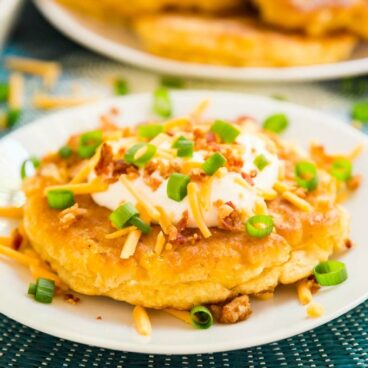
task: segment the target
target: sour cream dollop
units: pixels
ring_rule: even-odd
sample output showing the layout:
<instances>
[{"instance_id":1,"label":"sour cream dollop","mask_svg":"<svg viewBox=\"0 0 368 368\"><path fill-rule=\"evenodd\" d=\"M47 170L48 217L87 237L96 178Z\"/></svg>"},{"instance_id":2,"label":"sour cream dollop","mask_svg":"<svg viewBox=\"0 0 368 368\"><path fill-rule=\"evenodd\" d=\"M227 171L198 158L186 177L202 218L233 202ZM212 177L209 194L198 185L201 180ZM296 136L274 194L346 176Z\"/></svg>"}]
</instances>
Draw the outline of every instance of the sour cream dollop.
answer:
<instances>
[{"instance_id":1,"label":"sour cream dollop","mask_svg":"<svg viewBox=\"0 0 368 368\"><path fill-rule=\"evenodd\" d=\"M240 173L232 172L227 172L221 177L213 177L211 186L210 203L209 208L203 211L204 221L208 227L219 226L218 211L218 204L220 200L222 203L231 202L240 211L250 214L254 213L255 207L257 202L264 202L264 200L257 190L268 191L272 189L275 183L278 178L280 167L282 163L275 154L268 149L265 141L260 137L254 134L243 134L237 138L237 142L244 146L244 151L242 155L244 164L242 172L250 173L253 169L258 173L253 179L254 185L251 189L239 184L239 179L243 179ZM180 202L170 199L167 194L167 186L168 180L161 177L158 171L154 172L153 176L162 181L158 189L154 190L144 182L143 175L143 170L140 170L140 176L132 181L133 186L138 192L143 194L152 205L161 207L169 217L173 224L178 223L183 216L184 211L188 211L188 226L194 228L198 227L190 209L188 197L186 197ZM136 199L120 181L118 181L109 185L108 189L104 192L92 194L93 200L99 205L107 208L113 211L124 201L132 202L133 204L137 203ZM260 170L254 165L254 159L259 155L264 155L268 162L266 167ZM120 147L124 145L124 138L121 141L111 142L111 146L114 152L118 151ZM194 153L192 161L203 162L204 160L203 155L200 151ZM94 171L89 178L92 179L95 175Z\"/></svg>"}]
</instances>

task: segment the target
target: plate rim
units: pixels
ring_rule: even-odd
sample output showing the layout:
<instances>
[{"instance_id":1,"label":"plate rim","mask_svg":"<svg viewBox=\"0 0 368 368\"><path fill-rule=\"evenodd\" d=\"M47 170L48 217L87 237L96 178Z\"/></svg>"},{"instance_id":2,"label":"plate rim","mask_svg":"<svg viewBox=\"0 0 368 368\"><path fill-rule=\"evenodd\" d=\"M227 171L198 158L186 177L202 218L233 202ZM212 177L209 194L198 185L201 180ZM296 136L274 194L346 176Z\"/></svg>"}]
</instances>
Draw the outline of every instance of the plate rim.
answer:
<instances>
[{"instance_id":1,"label":"plate rim","mask_svg":"<svg viewBox=\"0 0 368 368\"><path fill-rule=\"evenodd\" d=\"M368 299L368 289L358 298L348 303L343 307L318 319L312 320L306 325L286 329L282 334L278 332L258 337L248 344L240 337L235 340L193 347L176 345L172 347L166 347L159 344L140 344L136 342L107 340L101 337L93 337L87 334L76 333L60 329L55 331L34 320L28 320L26 316L18 316L15 310L10 309L4 310L0 301L0 312L12 319L29 327L44 333L75 342L103 348L139 353L156 354L168 354L172 355L222 352L244 348L248 348L282 340L316 328L329 322L348 312ZM297 110L301 113L305 112L324 119L324 123L346 132L368 145L368 137L347 124L342 123L338 118L324 112L285 101L277 101L268 97L242 93L219 91L186 90L172 92L176 99L186 95L202 97L223 96L247 99L264 103L271 103L276 106L284 107L290 111ZM139 99L151 97L151 93L141 93L120 97L115 97L102 100L98 103L61 110L36 119L32 122L9 133L0 139L0 144L9 139L17 140L17 135L30 129L41 128L51 118L59 118L66 114L71 114L81 111L98 109L113 105L114 103Z\"/></svg>"},{"instance_id":2,"label":"plate rim","mask_svg":"<svg viewBox=\"0 0 368 368\"><path fill-rule=\"evenodd\" d=\"M33 0L36 6L44 17L57 29L67 37L89 49L117 61L124 62L130 65L161 73L196 78L206 78L215 80L269 82L293 82L326 80L361 75L368 72L368 57L326 64L320 64L308 66L278 68L274 67L265 68L259 67L245 67L239 68L235 67L217 66L194 63L187 63L156 56L144 51L136 50L108 39L81 25L70 16L71 11L66 9L52 0Z\"/></svg>"}]
</instances>

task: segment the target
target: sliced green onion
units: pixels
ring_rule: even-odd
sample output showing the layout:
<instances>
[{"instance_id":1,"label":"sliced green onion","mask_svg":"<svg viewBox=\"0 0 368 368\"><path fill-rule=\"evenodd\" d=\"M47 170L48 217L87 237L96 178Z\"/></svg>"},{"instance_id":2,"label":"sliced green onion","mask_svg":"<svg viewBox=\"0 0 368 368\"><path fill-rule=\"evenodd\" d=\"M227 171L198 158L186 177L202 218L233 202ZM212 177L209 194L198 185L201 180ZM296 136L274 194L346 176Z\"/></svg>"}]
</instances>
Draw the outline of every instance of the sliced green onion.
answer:
<instances>
[{"instance_id":1,"label":"sliced green onion","mask_svg":"<svg viewBox=\"0 0 368 368\"><path fill-rule=\"evenodd\" d=\"M124 227L128 222L130 220L135 216L139 215L138 211L132 203L128 202L120 206L114 211L110 214L109 218L112 223L116 228L120 229Z\"/></svg>"},{"instance_id":2,"label":"sliced green onion","mask_svg":"<svg viewBox=\"0 0 368 368\"><path fill-rule=\"evenodd\" d=\"M211 176L220 168L224 166L227 160L226 159L223 155L217 152L211 156L202 164L202 168L206 174Z\"/></svg>"},{"instance_id":3,"label":"sliced green onion","mask_svg":"<svg viewBox=\"0 0 368 368\"><path fill-rule=\"evenodd\" d=\"M270 116L266 118L263 124L263 128L274 133L280 133L284 131L288 126L289 123L286 115L282 113L278 113L280 114L275 114Z\"/></svg>"},{"instance_id":4,"label":"sliced green onion","mask_svg":"<svg viewBox=\"0 0 368 368\"><path fill-rule=\"evenodd\" d=\"M102 139L103 135L101 130L95 130L97 131L93 131L87 132L81 135L79 139L78 155L82 158L89 158L93 156L96 151L98 147L102 142Z\"/></svg>"},{"instance_id":5,"label":"sliced green onion","mask_svg":"<svg viewBox=\"0 0 368 368\"><path fill-rule=\"evenodd\" d=\"M144 138L152 139L153 138L164 131L164 128L162 124L143 124L145 125L140 125L137 129L138 136Z\"/></svg>"},{"instance_id":6,"label":"sliced green onion","mask_svg":"<svg viewBox=\"0 0 368 368\"><path fill-rule=\"evenodd\" d=\"M352 117L355 121L356 120L360 121L364 123L368 123L368 101L362 101L354 104L352 110Z\"/></svg>"},{"instance_id":7,"label":"sliced green onion","mask_svg":"<svg viewBox=\"0 0 368 368\"><path fill-rule=\"evenodd\" d=\"M313 191L318 185L318 179L317 170L316 166L312 163L307 161L301 161L296 164L294 172L295 172L295 179L298 185L308 191Z\"/></svg>"},{"instance_id":8,"label":"sliced green onion","mask_svg":"<svg viewBox=\"0 0 368 368\"><path fill-rule=\"evenodd\" d=\"M315 267L313 271L315 277L318 283L322 286L332 286L337 285L345 281L348 277L347 271L344 263L334 260L330 260L328 261L322 262Z\"/></svg>"},{"instance_id":9,"label":"sliced green onion","mask_svg":"<svg viewBox=\"0 0 368 368\"><path fill-rule=\"evenodd\" d=\"M114 83L114 89L115 95L126 95L129 91L128 84L126 80L120 79L116 79Z\"/></svg>"},{"instance_id":10,"label":"sliced green onion","mask_svg":"<svg viewBox=\"0 0 368 368\"><path fill-rule=\"evenodd\" d=\"M22 111L19 109L9 109L6 114L7 126L9 128L13 127L18 121L20 119Z\"/></svg>"},{"instance_id":11,"label":"sliced green onion","mask_svg":"<svg viewBox=\"0 0 368 368\"><path fill-rule=\"evenodd\" d=\"M153 145L148 143L138 143L129 148L126 152L124 156L124 160L128 163L134 164L134 165L138 167L142 167L151 160L154 156L157 150L156 146ZM136 155L140 149L145 149L144 153L138 157L136 157Z\"/></svg>"},{"instance_id":12,"label":"sliced green onion","mask_svg":"<svg viewBox=\"0 0 368 368\"><path fill-rule=\"evenodd\" d=\"M278 93L271 95L272 98L278 100L282 101L286 101L288 99L287 96L280 94L276 94Z\"/></svg>"},{"instance_id":13,"label":"sliced green onion","mask_svg":"<svg viewBox=\"0 0 368 368\"><path fill-rule=\"evenodd\" d=\"M163 76L160 81L160 85L164 87L170 88L174 88L179 89L184 88L185 84L184 80L174 76Z\"/></svg>"},{"instance_id":14,"label":"sliced green onion","mask_svg":"<svg viewBox=\"0 0 368 368\"><path fill-rule=\"evenodd\" d=\"M332 176L341 181L346 181L350 179L352 175L352 164L349 160L345 159L338 159L333 162L331 166L330 172Z\"/></svg>"},{"instance_id":15,"label":"sliced green onion","mask_svg":"<svg viewBox=\"0 0 368 368\"><path fill-rule=\"evenodd\" d=\"M253 237L259 238L263 238L271 234L272 230L273 230L274 224L273 217L268 215L257 215L250 217L246 223L246 230L249 235Z\"/></svg>"},{"instance_id":16,"label":"sliced green onion","mask_svg":"<svg viewBox=\"0 0 368 368\"><path fill-rule=\"evenodd\" d=\"M213 318L212 314L208 308L204 306L196 306L191 309L190 314L191 315L192 323L195 328L202 329L206 329L210 328L213 324Z\"/></svg>"},{"instance_id":17,"label":"sliced green onion","mask_svg":"<svg viewBox=\"0 0 368 368\"><path fill-rule=\"evenodd\" d=\"M148 234L151 230L151 226L143 221L139 216L134 216L129 220L129 224L134 226L144 234Z\"/></svg>"},{"instance_id":18,"label":"sliced green onion","mask_svg":"<svg viewBox=\"0 0 368 368\"><path fill-rule=\"evenodd\" d=\"M69 146L64 146L60 148L58 152L60 157L64 159L65 159L69 158L72 154L73 151L72 150Z\"/></svg>"},{"instance_id":19,"label":"sliced green onion","mask_svg":"<svg viewBox=\"0 0 368 368\"><path fill-rule=\"evenodd\" d=\"M72 192L68 190L51 190L47 192L47 198L49 207L55 209L62 210L70 207L75 204L74 196L73 192Z\"/></svg>"},{"instance_id":20,"label":"sliced green onion","mask_svg":"<svg viewBox=\"0 0 368 368\"><path fill-rule=\"evenodd\" d=\"M173 173L169 178L167 185L167 195L169 198L174 200L178 202L182 201L186 196L187 194L187 187L190 181L190 177L186 175L178 173Z\"/></svg>"},{"instance_id":21,"label":"sliced green onion","mask_svg":"<svg viewBox=\"0 0 368 368\"><path fill-rule=\"evenodd\" d=\"M37 169L40 165L40 161L37 157L33 156L23 161L20 171L21 177L23 179L24 179L28 176L27 173L27 166L28 168L30 163L33 167L33 169Z\"/></svg>"},{"instance_id":22,"label":"sliced green onion","mask_svg":"<svg viewBox=\"0 0 368 368\"><path fill-rule=\"evenodd\" d=\"M212 125L210 129L210 131L218 135L223 142L228 143L233 143L236 139L240 132L238 129L231 124L226 122L222 120L216 120Z\"/></svg>"},{"instance_id":23,"label":"sliced green onion","mask_svg":"<svg viewBox=\"0 0 368 368\"><path fill-rule=\"evenodd\" d=\"M9 84L7 83L0 83L0 102L4 102L8 99L9 91Z\"/></svg>"},{"instance_id":24,"label":"sliced green onion","mask_svg":"<svg viewBox=\"0 0 368 368\"><path fill-rule=\"evenodd\" d=\"M176 140L172 146L172 147L177 149L177 156L180 157L192 157L193 155L194 147L194 143L190 140L186 138L181 136Z\"/></svg>"},{"instance_id":25,"label":"sliced green onion","mask_svg":"<svg viewBox=\"0 0 368 368\"><path fill-rule=\"evenodd\" d=\"M51 303L53 299L55 292L55 282L52 280L41 278L40 277L37 281L35 295L35 300L42 303Z\"/></svg>"},{"instance_id":26,"label":"sliced green onion","mask_svg":"<svg viewBox=\"0 0 368 368\"><path fill-rule=\"evenodd\" d=\"M259 154L254 160L254 165L261 171L267 166L271 163L267 160L267 159L263 154Z\"/></svg>"},{"instance_id":27,"label":"sliced green onion","mask_svg":"<svg viewBox=\"0 0 368 368\"><path fill-rule=\"evenodd\" d=\"M30 283L28 289L28 294L30 295L34 295L36 294L37 284Z\"/></svg>"},{"instance_id":28,"label":"sliced green onion","mask_svg":"<svg viewBox=\"0 0 368 368\"><path fill-rule=\"evenodd\" d=\"M153 100L153 111L158 115L164 118L169 118L172 114L172 102L169 93L167 89L163 87L159 87L154 91Z\"/></svg>"}]
</instances>

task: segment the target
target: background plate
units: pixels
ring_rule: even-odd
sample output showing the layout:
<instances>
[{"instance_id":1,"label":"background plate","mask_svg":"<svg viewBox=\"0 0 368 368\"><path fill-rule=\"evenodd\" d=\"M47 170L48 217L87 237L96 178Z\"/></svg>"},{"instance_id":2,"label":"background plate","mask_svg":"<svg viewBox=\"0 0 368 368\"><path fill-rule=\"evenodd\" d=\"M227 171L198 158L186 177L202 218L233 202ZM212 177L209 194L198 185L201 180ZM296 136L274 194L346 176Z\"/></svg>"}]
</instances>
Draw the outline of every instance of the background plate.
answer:
<instances>
[{"instance_id":1,"label":"background plate","mask_svg":"<svg viewBox=\"0 0 368 368\"><path fill-rule=\"evenodd\" d=\"M365 184L345 205L352 215L352 239L358 246L342 257L349 271L349 279L340 286L333 288L324 288L314 299L323 304L327 313L319 319L307 319L304 308L298 304L294 288L283 287L278 289L276 295L271 301L253 301L253 314L249 320L233 325L217 325L209 330L195 330L170 316L158 311L152 313L153 333L150 338L140 337L133 328L131 315L132 309L129 305L104 298L81 296L82 301L75 307L58 298L50 305L38 304L25 295L31 277L26 269L10 261L0 261L0 312L28 326L56 336L82 343L120 350L148 353L183 354L215 352L253 346L274 341L294 335L316 327L346 312L368 297L368 285L365 281L368 277L368 253L365 246L368 242L366 227L367 211L368 188ZM53 114L10 134L0 141L0 205L19 201L16 188L19 184L19 163L30 153L40 155L63 144L70 134L95 127L98 123L98 115L116 105L123 113L119 119L121 125L133 124L151 117L151 95L143 94L108 100L104 102ZM204 98L211 98L211 104L206 116L231 119L244 114L253 116L261 120L271 113L284 112L290 117L290 126L285 136L298 142L304 146L312 139L318 139L331 151L349 150L359 143L367 144L366 138L360 133L327 115L291 104L260 97L232 93L187 91L173 93L174 110L177 115L188 113ZM368 155L365 151L355 165L355 170L368 176ZM6 234L14 224L1 220L0 233ZM96 320L96 316L102 316L103 320Z\"/></svg>"},{"instance_id":2,"label":"background plate","mask_svg":"<svg viewBox=\"0 0 368 368\"><path fill-rule=\"evenodd\" d=\"M36 5L48 20L63 33L75 41L97 52L119 61L168 74L205 78L244 81L248 80L257 81L290 81L330 79L368 73L368 43L362 43L350 60L331 64L300 67L272 68L259 67L225 67L181 62L155 56L142 50L133 35L127 29L122 26L117 27L112 24L107 24L78 15L56 3L55 0L34 0Z\"/></svg>"}]
</instances>

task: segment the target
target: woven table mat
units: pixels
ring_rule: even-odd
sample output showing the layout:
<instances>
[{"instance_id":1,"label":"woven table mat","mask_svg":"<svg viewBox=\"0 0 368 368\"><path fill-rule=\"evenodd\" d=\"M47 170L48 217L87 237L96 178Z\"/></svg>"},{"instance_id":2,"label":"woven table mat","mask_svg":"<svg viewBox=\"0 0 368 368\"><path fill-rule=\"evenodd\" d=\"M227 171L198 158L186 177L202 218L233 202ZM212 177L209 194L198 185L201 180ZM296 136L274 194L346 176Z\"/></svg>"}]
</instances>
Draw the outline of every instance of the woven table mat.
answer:
<instances>
[{"instance_id":1,"label":"woven table mat","mask_svg":"<svg viewBox=\"0 0 368 368\"><path fill-rule=\"evenodd\" d=\"M138 367L245 367L249 368L266 367L368 367L368 300L349 313L323 326L295 337L262 346L222 353L179 356L151 355L121 352L92 347L67 341L47 335L24 326L0 314L0 368L7 367ZM78 82L78 88L82 94L100 97L111 96L111 76L121 76L128 81L131 92L151 91L157 84L159 76L154 73L137 69L110 61L86 50L63 37L43 20L31 3L27 3L19 23L2 56L19 55L56 60L62 63L64 70L62 78L54 93L68 93ZM271 96L275 95L282 96L293 102L320 109L339 116L343 120L349 122L349 108L356 99L368 96L368 77L361 77L351 80L325 82L321 83L275 84L270 85L245 83L214 82L199 80L186 80L186 87L197 89L220 89ZM27 77L27 105L19 126L26 124L44 114L31 107L31 95L40 88L40 82L37 78ZM6 79L8 75L0 57L0 81Z\"/></svg>"}]
</instances>

